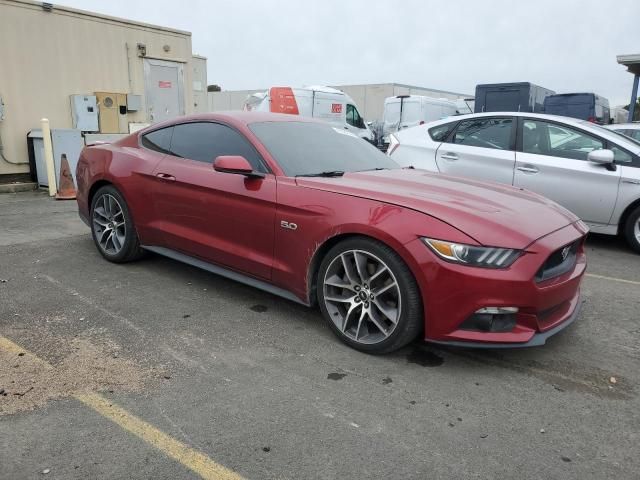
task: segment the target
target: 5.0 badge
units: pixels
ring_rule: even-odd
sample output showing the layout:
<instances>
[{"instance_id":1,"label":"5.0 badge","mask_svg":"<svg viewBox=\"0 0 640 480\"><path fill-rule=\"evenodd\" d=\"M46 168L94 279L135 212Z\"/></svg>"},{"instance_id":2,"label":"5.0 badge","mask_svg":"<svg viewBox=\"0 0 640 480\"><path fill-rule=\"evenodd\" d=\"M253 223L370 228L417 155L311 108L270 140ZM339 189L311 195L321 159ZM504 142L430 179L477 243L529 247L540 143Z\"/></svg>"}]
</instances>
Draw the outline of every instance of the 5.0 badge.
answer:
<instances>
[{"instance_id":1,"label":"5.0 badge","mask_svg":"<svg viewBox=\"0 0 640 480\"><path fill-rule=\"evenodd\" d=\"M297 224L292 222L288 222L283 220L282 222L281 220L281 227L286 229L295 230L298 228Z\"/></svg>"}]
</instances>

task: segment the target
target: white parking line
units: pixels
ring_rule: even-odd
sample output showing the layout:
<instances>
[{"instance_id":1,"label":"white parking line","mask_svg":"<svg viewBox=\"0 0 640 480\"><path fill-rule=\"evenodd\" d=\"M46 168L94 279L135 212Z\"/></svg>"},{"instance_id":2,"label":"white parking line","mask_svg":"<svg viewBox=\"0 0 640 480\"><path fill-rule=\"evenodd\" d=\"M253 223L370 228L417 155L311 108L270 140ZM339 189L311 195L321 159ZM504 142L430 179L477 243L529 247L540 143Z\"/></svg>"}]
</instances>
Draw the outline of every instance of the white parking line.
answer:
<instances>
[{"instance_id":1,"label":"white parking line","mask_svg":"<svg viewBox=\"0 0 640 480\"><path fill-rule=\"evenodd\" d=\"M620 278L612 277L605 276L596 274L586 273L585 276L604 280L620 282L620 283L624 283L636 285L640 285L640 281L629 280Z\"/></svg>"}]
</instances>

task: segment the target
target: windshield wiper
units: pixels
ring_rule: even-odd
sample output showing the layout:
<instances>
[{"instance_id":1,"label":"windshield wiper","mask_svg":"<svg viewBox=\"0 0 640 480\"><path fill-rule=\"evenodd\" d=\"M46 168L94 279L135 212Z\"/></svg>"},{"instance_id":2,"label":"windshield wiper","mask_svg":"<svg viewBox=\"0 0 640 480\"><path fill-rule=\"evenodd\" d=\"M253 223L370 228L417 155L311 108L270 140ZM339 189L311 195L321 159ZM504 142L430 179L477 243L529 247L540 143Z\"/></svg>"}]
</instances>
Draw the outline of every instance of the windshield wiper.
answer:
<instances>
[{"instance_id":1,"label":"windshield wiper","mask_svg":"<svg viewBox=\"0 0 640 480\"><path fill-rule=\"evenodd\" d=\"M360 172L374 171L389 170L389 168L385 167L376 167L374 168L368 169L357 171Z\"/></svg>"},{"instance_id":2,"label":"windshield wiper","mask_svg":"<svg viewBox=\"0 0 640 480\"><path fill-rule=\"evenodd\" d=\"M296 177L339 177L343 176L345 172L343 171L337 170L333 170L335 171L326 171L317 173L313 173L303 174L296 175Z\"/></svg>"}]
</instances>

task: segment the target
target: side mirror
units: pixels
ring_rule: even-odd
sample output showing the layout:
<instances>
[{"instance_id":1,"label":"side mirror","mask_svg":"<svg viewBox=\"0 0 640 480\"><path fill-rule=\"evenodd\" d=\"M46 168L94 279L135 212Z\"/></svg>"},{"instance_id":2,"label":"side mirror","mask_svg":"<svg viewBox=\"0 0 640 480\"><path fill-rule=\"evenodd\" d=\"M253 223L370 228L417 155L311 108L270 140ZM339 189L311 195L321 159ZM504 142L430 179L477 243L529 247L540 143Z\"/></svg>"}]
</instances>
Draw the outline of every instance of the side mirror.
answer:
<instances>
[{"instance_id":1,"label":"side mirror","mask_svg":"<svg viewBox=\"0 0 640 480\"><path fill-rule=\"evenodd\" d=\"M612 164L614 161L614 153L612 150L604 149L600 149L598 150L594 150L588 153L587 160L594 163L606 165L607 164Z\"/></svg>"},{"instance_id":2,"label":"side mirror","mask_svg":"<svg viewBox=\"0 0 640 480\"><path fill-rule=\"evenodd\" d=\"M615 171L616 167L614 163L614 151L607 149L601 149L589 152L587 159L589 161L600 165L604 165L608 170Z\"/></svg>"},{"instance_id":3,"label":"side mirror","mask_svg":"<svg viewBox=\"0 0 640 480\"><path fill-rule=\"evenodd\" d=\"M214 161L213 166L214 170L223 173L238 174L253 178L265 178L263 173L254 171L253 168L246 158L242 156L230 155L225 155L223 156L218 156Z\"/></svg>"}]
</instances>

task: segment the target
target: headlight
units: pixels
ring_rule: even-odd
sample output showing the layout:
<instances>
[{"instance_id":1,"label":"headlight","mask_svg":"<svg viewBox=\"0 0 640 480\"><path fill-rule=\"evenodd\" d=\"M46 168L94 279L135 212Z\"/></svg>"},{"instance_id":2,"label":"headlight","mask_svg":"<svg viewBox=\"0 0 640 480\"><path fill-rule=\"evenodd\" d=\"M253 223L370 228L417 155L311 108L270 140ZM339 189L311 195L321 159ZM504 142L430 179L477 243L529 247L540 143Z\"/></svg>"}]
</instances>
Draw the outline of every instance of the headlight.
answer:
<instances>
[{"instance_id":1,"label":"headlight","mask_svg":"<svg viewBox=\"0 0 640 480\"><path fill-rule=\"evenodd\" d=\"M426 238L422 238L423 242L442 259L452 262L471 266L489 268L507 268L522 254L521 250L493 247L482 247L451 242Z\"/></svg>"}]
</instances>

